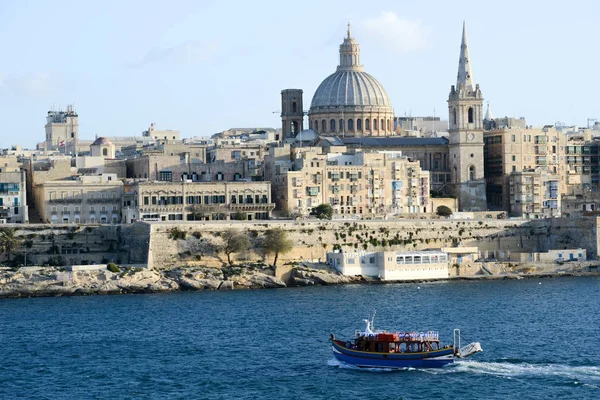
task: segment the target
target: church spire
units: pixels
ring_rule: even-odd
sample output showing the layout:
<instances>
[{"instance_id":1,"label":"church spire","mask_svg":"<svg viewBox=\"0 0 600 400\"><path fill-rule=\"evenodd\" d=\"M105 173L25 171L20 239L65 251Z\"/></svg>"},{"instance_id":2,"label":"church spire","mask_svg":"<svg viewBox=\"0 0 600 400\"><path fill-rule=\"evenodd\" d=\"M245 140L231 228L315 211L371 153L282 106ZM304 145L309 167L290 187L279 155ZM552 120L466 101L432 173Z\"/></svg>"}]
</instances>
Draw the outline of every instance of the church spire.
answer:
<instances>
[{"instance_id":1,"label":"church spire","mask_svg":"<svg viewBox=\"0 0 600 400\"><path fill-rule=\"evenodd\" d=\"M463 21L463 26L461 48L460 52L458 72L457 81L457 89L460 90L461 89L473 92L474 88L471 69L468 48L467 44L466 25Z\"/></svg>"}]
</instances>

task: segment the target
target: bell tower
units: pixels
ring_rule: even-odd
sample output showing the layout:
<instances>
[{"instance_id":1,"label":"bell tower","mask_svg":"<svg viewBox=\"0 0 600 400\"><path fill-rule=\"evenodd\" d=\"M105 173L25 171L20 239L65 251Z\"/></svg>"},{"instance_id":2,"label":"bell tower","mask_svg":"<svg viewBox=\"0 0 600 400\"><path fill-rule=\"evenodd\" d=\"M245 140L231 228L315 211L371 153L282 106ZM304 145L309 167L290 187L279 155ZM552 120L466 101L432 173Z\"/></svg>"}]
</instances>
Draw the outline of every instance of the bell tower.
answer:
<instances>
[{"instance_id":1,"label":"bell tower","mask_svg":"<svg viewBox=\"0 0 600 400\"><path fill-rule=\"evenodd\" d=\"M282 139L295 137L299 132L303 130L303 121L304 117L303 106L303 91L300 89L284 89L281 93L281 107L282 129L283 137Z\"/></svg>"},{"instance_id":2,"label":"bell tower","mask_svg":"<svg viewBox=\"0 0 600 400\"><path fill-rule=\"evenodd\" d=\"M471 69L465 24L463 23L462 37L456 86L452 85L448 99L449 117L449 163L451 171L451 189L453 193L459 200L459 210L464 211L481 211L486 210L487 206L484 175L483 144L483 97L478 84L474 85Z\"/></svg>"}]
</instances>

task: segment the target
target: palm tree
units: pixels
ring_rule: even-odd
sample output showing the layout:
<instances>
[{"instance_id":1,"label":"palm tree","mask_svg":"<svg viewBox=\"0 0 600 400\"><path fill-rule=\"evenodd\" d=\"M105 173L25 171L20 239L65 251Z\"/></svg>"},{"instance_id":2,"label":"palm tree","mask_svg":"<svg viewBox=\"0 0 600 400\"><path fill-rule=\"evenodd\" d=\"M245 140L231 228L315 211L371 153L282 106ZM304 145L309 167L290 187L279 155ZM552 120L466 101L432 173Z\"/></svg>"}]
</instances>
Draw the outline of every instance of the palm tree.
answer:
<instances>
[{"instance_id":1,"label":"palm tree","mask_svg":"<svg viewBox=\"0 0 600 400\"><path fill-rule=\"evenodd\" d=\"M0 231L0 248L1 252L7 254L7 262L10 262L10 257L13 252L19 248L22 242L22 238L17 236L15 228L2 228Z\"/></svg>"}]
</instances>

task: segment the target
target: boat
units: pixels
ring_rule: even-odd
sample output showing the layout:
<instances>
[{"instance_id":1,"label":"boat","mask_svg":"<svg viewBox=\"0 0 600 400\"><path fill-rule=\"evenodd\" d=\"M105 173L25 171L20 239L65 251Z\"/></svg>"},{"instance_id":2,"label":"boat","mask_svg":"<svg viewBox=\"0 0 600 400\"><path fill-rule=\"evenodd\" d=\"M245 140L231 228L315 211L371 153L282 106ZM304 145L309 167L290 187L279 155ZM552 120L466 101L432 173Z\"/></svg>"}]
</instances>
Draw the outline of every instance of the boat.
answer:
<instances>
[{"instance_id":1,"label":"boat","mask_svg":"<svg viewBox=\"0 0 600 400\"><path fill-rule=\"evenodd\" d=\"M440 345L439 332L433 331L420 332L410 331L390 331L374 330L372 320L365 319L366 327L364 331L356 330L354 339L350 341L339 340L331 333L331 340L334 356L339 361L356 367L367 368L401 369L412 368L437 368L452 364L456 359L465 358L483 351L479 342L474 342L462 347L460 329L454 329L453 336L454 341L452 345Z\"/></svg>"}]
</instances>

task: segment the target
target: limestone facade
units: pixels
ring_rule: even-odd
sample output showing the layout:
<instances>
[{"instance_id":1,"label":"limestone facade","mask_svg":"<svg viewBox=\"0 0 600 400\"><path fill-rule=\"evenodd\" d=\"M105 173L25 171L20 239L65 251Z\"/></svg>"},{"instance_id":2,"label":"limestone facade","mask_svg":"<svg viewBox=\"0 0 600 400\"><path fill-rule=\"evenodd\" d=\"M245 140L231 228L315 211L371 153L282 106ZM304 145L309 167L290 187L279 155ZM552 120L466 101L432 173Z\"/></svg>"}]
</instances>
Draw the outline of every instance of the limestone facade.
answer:
<instances>
[{"instance_id":1,"label":"limestone facade","mask_svg":"<svg viewBox=\"0 0 600 400\"><path fill-rule=\"evenodd\" d=\"M274 206L271 200L271 186L269 182L161 182L137 181L127 184L126 192L131 195L131 199L126 199L125 204L131 209L126 211L130 218L129 223L134 220L147 221L177 221L200 220L223 220L243 217L248 220L263 219L269 219Z\"/></svg>"},{"instance_id":2,"label":"limestone facade","mask_svg":"<svg viewBox=\"0 0 600 400\"><path fill-rule=\"evenodd\" d=\"M560 184L558 175L538 169L519 172L512 172L509 177L510 209L510 215L527 218L544 218L557 217L561 215L561 205Z\"/></svg>"},{"instance_id":3,"label":"limestone facade","mask_svg":"<svg viewBox=\"0 0 600 400\"><path fill-rule=\"evenodd\" d=\"M293 156L294 160L274 162L276 150L272 149L273 155L268 158L270 164L268 168L273 190L273 197L279 211L294 215L307 215L320 204L330 204L337 216L382 217L386 214L407 214L429 212L429 194L430 188L429 173L421 169L417 161L411 161L398 152L377 152L371 153L355 152L322 154L319 148L300 148Z\"/></svg>"},{"instance_id":4,"label":"limestone facade","mask_svg":"<svg viewBox=\"0 0 600 400\"><path fill-rule=\"evenodd\" d=\"M121 208L123 192L123 182L119 180L116 174L104 174L96 176L80 176L68 179L49 181L33 184L33 194L38 213L44 222L53 224L62 223L99 223L103 224L110 223L117 223L121 221Z\"/></svg>"}]
</instances>

